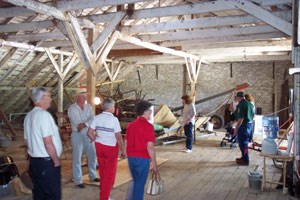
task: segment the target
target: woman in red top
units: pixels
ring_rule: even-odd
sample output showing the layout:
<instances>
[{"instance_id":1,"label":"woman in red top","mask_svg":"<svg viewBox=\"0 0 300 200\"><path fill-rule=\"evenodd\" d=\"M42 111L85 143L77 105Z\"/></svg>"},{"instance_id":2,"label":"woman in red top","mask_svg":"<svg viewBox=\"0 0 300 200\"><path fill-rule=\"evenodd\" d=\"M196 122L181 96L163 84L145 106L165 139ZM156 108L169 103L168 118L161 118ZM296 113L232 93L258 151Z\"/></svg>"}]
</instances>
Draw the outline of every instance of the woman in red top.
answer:
<instances>
[{"instance_id":1,"label":"woman in red top","mask_svg":"<svg viewBox=\"0 0 300 200\"><path fill-rule=\"evenodd\" d=\"M144 192L144 188L147 179L150 166L150 162L152 161L154 171L157 172L157 167L155 151L154 143L155 141L154 127L148 121L152 112L150 108L152 104L146 101L139 101L136 106L137 119L130 123L127 127L125 139L126 139L126 149L128 158L128 162L131 173L133 180L133 187L132 200L143 200Z\"/></svg>"}]
</instances>

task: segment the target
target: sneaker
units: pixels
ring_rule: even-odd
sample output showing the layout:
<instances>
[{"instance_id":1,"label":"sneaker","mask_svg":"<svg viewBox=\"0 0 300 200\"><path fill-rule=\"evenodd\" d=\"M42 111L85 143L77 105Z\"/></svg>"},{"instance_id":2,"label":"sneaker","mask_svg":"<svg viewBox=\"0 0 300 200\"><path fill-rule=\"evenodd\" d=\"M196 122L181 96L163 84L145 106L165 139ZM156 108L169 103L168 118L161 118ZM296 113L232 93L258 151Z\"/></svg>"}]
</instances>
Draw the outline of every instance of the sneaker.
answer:
<instances>
[{"instance_id":1,"label":"sneaker","mask_svg":"<svg viewBox=\"0 0 300 200\"><path fill-rule=\"evenodd\" d=\"M241 159L242 160L238 160L235 162L239 165L245 166L249 166L249 161L245 161Z\"/></svg>"},{"instance_id":2,"label":"sneaker","mask_svg":"<svg viewBox=\"0 0 300 200\"><path fill-rule=\"evenodd\" d=\"M92 182L100 182L100 179L99 178L95 178L95 180L94 178Z\"/></svg>"},{"instance_id":3,"label":"sneaker","mask_svg":"<svg viewBox=\"0 0 300 200\"><path fill-rule=\"evenodd\" d=\"M85 185L81 183L82 184L78 184L76 185L77 187L82 189L85 188Z\"/></svg>"},{"instance_id":4,"label":"sneaker","mask_svg":"<svg viewBox=\"0 0 300 200\"><path fill-rule=\"evenodd\" d=\"M184 152L189 153L193 152L192 151L191 149L188 149Z\"/></svg>"}]
</instances>

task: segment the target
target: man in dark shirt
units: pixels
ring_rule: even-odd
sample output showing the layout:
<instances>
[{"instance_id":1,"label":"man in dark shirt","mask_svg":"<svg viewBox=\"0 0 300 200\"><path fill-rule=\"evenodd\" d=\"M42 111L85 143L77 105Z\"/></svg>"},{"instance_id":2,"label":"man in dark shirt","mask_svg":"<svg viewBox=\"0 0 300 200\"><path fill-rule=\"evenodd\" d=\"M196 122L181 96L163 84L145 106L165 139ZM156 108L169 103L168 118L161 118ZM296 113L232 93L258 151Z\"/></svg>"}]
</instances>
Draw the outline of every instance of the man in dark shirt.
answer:
<instances>
[{"instance_id":1,"label":"man in dark shirt","mask_svg":"<svg viewBox=\"0 0 300 200\"><path fill-rule=\"evenodd\" d=\"M249 165L248 144L249 143L252 129L253 118L254 116L253 105L244 98L244 92L238 92L236 96L237 96L239 103L237 107L237 112L238 116L236 129L234 131L235 136L237 133L238 137L238 141L242 156L241 158L237 158L236 161L238 165Z\"/></svg>"}]
</instances>

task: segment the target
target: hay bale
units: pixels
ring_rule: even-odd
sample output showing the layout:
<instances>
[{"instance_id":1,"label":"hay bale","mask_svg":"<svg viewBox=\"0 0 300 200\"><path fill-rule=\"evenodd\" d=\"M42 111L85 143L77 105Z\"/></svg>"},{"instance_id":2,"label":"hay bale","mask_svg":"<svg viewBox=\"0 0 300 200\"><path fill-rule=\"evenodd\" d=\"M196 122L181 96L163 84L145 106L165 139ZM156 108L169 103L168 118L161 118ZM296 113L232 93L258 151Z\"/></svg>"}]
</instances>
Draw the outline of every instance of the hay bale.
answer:
<instances>
[{"instance_id":1,"label":"hay bale","mask_svg":"<svg viewBox=\"0 0 300 200\"><path fill-rule=\"evenodd\" d=\"M160 105L156 112L154 116L154 123L161 125L164 127L170 128L177 120L177 119L173 113L171 111L168 106L163 104L164 105Z\"/></svg>"}]
</instances>

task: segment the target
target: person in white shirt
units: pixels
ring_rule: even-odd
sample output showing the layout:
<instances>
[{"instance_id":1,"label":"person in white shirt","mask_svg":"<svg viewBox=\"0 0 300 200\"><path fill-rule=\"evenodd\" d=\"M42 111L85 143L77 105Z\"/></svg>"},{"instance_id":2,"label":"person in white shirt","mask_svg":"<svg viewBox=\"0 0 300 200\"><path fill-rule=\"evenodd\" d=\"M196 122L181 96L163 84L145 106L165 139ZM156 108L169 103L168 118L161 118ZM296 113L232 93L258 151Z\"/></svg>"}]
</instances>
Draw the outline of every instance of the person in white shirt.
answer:
<instances>
[{"instance_id":1,"label":"person in white shirt","mask_svg":"<svg viewBox=\"0 0 300 200\"><path fill-rule=\"evenodd\" d=\"M100 183L100 200L108 200L115 180L117 167L118 155L118 151L120 147L121 153L121 157L124 158L126 157L126 152L121 133L121 129L120 124L117 118L113 114L115 110L115 103L113 99L109 98L104 100L102 107L103 112L95 117L90 126L88 133L89 138L93 141L95 141L96 150L99 167ZM97 131L95 136L94 131Z\"/></svg>"},{"instance_id":2,"label":"person in white shirt","mask_svg":"<svg viewBox=\"0 0 300 200\"><path fill-rule=\"evenodd\" d=\"M27 147L30 161L29 167L29 171L33 184L33 199L36 200L46 199L59 200L61 199L61 168L60 157L62 150L62 145L58 129L54 120L50 113L46 111L51 105L52 97L46 88L35 88L32 92L32 99L35 105L35 106L26 116L24 122L24 142Z\"/></svg>"},{"instance_id":3,"label":"person in white shirt","mask_svg":"<svg viewBox=\"0 0 300 200\"><path fill-rule=\"evenodd\" d=\"M99 182L99 178L97 178L96 170L97 164L95 148L94 143L91 143L87 135L88 128L94 117L94 113L91 105L86 103L86 93L81 93L76 95L76 102L68 108L68 116L70 120L71 124L72 132L71 136L72 150L72 164L73 180L76 186L80 188L85 188L85 186L82 182L82 175L81 162L83 154L86 154L88 160L89 180L95 182Z\"/></svg>"},{"instance_id":4,"label":"person in white shirt","mask_svg":"<svg viewBox=\"0 0 300 200\"><path fill-rule=\"evenodd\" d=\"M192 152L193 134L193 130L195 122L196 111L195 106L193 102L192 97L188 95L185 95L181 97L183 105L184 105L183 111L183 115L182 126L184 126L184 132L186 136L186 148L185 152L187 153L191 153Z\"/></svg>"}]
</instances>

